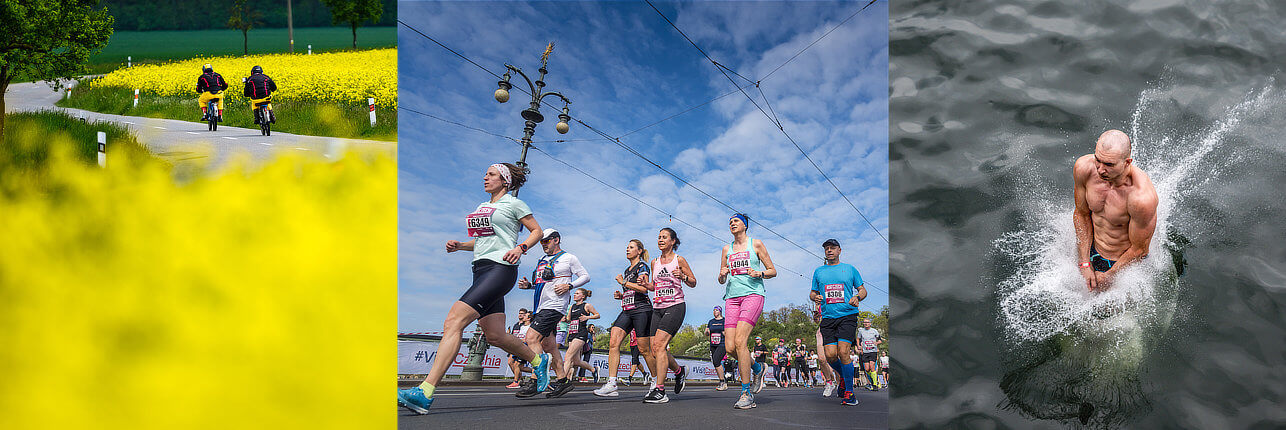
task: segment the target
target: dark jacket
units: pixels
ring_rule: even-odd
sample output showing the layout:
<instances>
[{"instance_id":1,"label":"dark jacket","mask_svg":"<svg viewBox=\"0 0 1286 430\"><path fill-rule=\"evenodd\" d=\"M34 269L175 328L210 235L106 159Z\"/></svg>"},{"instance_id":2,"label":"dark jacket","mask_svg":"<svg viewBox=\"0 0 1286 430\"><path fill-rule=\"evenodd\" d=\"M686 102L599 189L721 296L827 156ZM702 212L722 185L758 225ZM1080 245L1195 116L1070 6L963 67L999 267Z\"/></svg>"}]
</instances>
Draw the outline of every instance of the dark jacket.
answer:
<instances>
[{"instance_id":1,"label":"dark jacket","mask_svg":"<svg viewBox=\"0 0 1286 430\"><path fill-rule=\"evenodd\" d=\"M210 92L213 93L225 90L229 87L226 82L220 74L211 72L202 74L198 79L197 88L198 93Z\"/></svg>"},{"instance_id":2,"label":"dark jacket","mask_svg":"<svg viewBox=\"0 0 1286 430\"><path fill-rule=\"evenodd\" d=\"M270 96L272 92L277 90L277 86L273 80L265 74L254 74L245 80L244 96L254 99L262 99Z\"/></svg>"}]
</instances>

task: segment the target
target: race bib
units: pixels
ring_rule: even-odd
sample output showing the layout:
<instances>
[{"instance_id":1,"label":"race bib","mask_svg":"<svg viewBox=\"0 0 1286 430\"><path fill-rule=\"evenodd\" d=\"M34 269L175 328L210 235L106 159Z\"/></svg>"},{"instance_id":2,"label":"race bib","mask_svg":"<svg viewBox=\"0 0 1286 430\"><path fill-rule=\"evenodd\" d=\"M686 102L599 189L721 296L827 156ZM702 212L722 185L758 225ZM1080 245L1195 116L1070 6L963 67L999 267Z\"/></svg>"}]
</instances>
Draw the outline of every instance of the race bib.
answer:
<instances>
[{"instance_id":1,"label":"race bib","mask_svg":"<svg viewBox=\"0 0 1286 430\"><path fill-rule=\"evenodd\" d=\"M662 287L656 289L656 297L661 298L671 298L677 296L677 289L673 287Z\"/></svg>"},{"instance_id":2,"label":"race bib","mask_svg":"<svg viewBox=\"0 0 1286 430\"><path fill-rule=\"evenodd\" d=\"M830 304L845 303L844 284L828 284L824 286L825 298L826 304Z\"/></svg>"},{"instance_id":3,"label":"race bib","mask_svg":"<svg viewBox=\"0 0 1286 430\"><path fill-rule=\"evenodd\" d=\"M491 236L495 234L491 221L491 215L497 210L492 207L484 207L479 209L475 212L468 215L466 219L467 223L469 237L482 237Z\"/></svg>"},{"instance_id":4,"label":"race bib","mask_svg":"<svg viewBox=\"0 0 1286 430\"><path fill-rule=\"evenodd\" d=\"M735 275L745 275L749 273L750 267L750 262L749 251L744 251L742 252L733 253L728 256L728 262L730 274Z\"/></svg>"},{"instance_id":5,"label":"race bib","mask_svg":"<svg viewBox=\"0 0 1286 430\"><path fill-rule=\"evenodd\" d=\"M863 342L864 352L874 352L877 348L875 340L864 340Z\"/></svg>"},{"instance_id":6,"label":"race bib","mask_svg":"<svg viewBox=\"0 0 1286 430\"><path fill-rule=\"evenodd\" d=\"M580 320L579 319L575 319L570 322L569 327L569 332L570 334L574 334L578 333Z\"/></svg>"},{"instance_id":7,"label":"race bib","mask_svg":"<svg viewBox=\"0 0 1286 430\"><path fill-rule=\"evenodd\" d=\"M636 307L635 302L635 295L633 291L626 291L623 297L622 302L622 306L624 310L631 310Z\"/></svg>"},{"instance_id":8,"label":"race bib","mask_svg":"<svg viewBox=\"0 0 1286 430\"><path fill-rule=\"evenodd\" d=\"M711 333L710 338L712 344L717 344L722 343L722 333L716 332L715 333Z\"/></svg>"}]
</instances>

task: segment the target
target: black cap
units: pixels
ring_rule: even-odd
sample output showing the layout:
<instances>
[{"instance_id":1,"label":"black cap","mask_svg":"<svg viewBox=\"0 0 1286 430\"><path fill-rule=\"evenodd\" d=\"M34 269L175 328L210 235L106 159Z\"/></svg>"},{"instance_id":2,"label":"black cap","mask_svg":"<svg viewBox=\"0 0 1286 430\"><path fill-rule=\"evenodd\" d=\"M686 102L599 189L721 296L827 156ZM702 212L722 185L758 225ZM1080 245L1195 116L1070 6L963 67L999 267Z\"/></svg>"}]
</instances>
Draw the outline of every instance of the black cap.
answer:
<instances>
[{"instance_id":1,"label":"black cap","mask_svg":"<svg viewBox=\"0 0 1286 430\"><path fill-rule=\"evenodd\" d=\"M835 239L831 238L832 239L828 239L823 243L823 247L831 246L840 247L840 246L839 242Z\"/></svg>"}]
</instances>

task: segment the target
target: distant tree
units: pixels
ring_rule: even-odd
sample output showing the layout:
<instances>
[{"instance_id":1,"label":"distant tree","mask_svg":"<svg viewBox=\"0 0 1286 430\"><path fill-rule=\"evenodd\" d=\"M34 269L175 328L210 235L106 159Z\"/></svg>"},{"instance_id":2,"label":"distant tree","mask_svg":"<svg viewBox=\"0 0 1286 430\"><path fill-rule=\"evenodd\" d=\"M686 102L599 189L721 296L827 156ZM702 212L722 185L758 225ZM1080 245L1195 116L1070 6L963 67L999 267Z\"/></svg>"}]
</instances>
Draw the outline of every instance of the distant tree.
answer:
<instances>
[{"instance_id":1,"label":"distant tree","mask_svg":"<svg viewBox=\"0 0 1286 430\"><path fill-rule=\"evenodd\" d=\"M332 18L334 24L346 23L351 27L353 39L353 49L357 48L356 42L357 38L356 30L359 25L365 22L377 22L383 14L383 5L381 0L322 0L331 11Z\"/></svg>"},{"instance_id":2,"label":"distant tree","mask_svg":"<svg viewBox=\"0 0 1286 430\"><path fill-rule=\"evenodd\" d=\"M255 27L263 25L262 18L262 13L251 5L248 0L234 0L230 10L230 17L227 23L228 27L239 30L243 33L243 55L248 55L248 31Z\"/></svg>"},{"instance_id":3,"label":"distant tree","mask_svg":"<svg viewBox=\"0 0 1286 430\"><path fill-rule=\"evenodd\" d=\"M38 81L46 81L56 90L62 86L58 79L69 79L84 71L89 56L103 48L107 43L112 33L113 17L104 9L96 9L99 0L0 0L0 137L4 132L4 118L5 106L3 96L12 80L18 75Z\"/></svg>"}]
</instances>

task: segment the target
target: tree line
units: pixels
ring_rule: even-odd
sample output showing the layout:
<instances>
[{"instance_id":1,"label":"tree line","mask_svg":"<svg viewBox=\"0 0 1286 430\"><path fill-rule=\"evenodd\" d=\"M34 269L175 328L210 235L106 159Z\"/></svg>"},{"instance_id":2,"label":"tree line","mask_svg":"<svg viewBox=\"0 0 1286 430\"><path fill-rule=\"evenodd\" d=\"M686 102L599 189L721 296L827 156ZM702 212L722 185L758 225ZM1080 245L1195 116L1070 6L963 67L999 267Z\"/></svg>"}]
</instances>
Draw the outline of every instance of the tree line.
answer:
<instances>
[{"instance_id":1,"label":"tree line","mask_svg":"<svg viewBox=\"0 0 1286 430\"><path fill-rule=\"evenodd\" d=\"M209 0L198 2L187 0L103 0L99 5L116 18L112 28L118 31L189 30L226 29L230 11L238 1L234 0ZM337 24L332 18L331 8L322 0L290 0L294 27L329 27ZM254 12L259 14L263 23L255 28L287 28L286 0L248 2ZM366 24L374 26L396 26L396 0L371 0L382 5L384 13L373 22Z\"/></svg>"}]
</instances>

